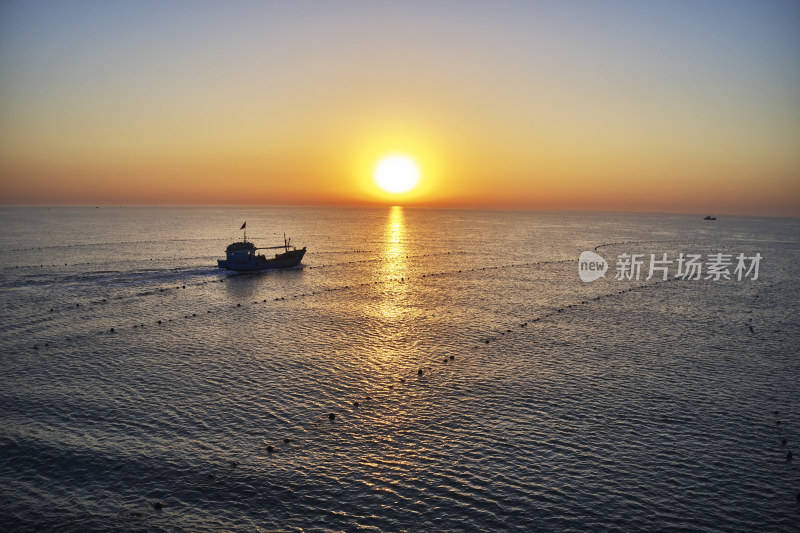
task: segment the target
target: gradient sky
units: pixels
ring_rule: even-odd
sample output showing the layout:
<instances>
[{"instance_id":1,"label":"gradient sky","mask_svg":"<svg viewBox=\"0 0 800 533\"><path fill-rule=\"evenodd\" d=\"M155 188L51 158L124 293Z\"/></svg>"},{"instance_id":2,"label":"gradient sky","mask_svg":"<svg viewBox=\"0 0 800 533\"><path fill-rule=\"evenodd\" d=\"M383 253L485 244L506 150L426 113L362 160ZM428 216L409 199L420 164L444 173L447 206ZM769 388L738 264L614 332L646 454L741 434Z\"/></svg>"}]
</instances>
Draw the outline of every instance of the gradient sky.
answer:
<instances>
[{"instance_id":1,"label":"gradient sky","mask_svg":"<svg viewBox=\"0 0 800 533\"><path fill-rule=\"evenodd\" d=\"M399 2L7 1L0 3L0 203L8 204L329 204L404 203L414 205L679 212L800 216L800 1L455 1ZM413 193L394 199L378 193L370 176L378 157L389 152L404 152L419 161L423 184Z\"/></svg>"}]
</instances>

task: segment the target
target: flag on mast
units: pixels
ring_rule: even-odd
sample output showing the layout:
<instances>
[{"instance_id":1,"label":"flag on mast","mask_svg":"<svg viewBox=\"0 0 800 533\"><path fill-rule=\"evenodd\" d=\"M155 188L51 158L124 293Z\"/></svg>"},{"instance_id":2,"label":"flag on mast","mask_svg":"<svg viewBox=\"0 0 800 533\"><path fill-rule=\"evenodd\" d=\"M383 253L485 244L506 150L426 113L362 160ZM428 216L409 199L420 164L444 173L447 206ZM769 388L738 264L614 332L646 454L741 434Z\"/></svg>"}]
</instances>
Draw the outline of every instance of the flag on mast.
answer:
<instances>
[{"instance_id":1,"label":"flag on mast","mask_svg":"<svg viewBox=\"0 0 800 533\"><path fill-rule=\"evenodd\" d=\"M246 228L246 220L242 226L241 226L240 230L242 230Z\"/></svg>"}]
</instances>

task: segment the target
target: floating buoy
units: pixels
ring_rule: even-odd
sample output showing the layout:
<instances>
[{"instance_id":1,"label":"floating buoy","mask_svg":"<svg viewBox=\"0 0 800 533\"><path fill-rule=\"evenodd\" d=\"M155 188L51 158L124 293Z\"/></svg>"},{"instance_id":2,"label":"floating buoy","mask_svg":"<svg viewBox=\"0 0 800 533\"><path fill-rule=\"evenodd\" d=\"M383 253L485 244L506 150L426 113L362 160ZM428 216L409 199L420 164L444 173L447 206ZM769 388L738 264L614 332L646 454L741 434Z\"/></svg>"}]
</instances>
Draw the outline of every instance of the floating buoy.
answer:
<instances>
[{"instance_id":1,"label":"floating buoy","mask_svg":"<svg viewBox=\"0 0 800 533\"><path fill-rule=\"evenodd\" d=\"M331 421L335 420L336 416L334 413L329 413L328 417Z\"/></svg>"},{"instance_id":2,"label":"floating buoy","mask_svg":"<svg viewBox=\"0 0 800 533\"><path fill-rule=\"evenodd\" d=\"M451 360L454 360L454 355L452 355L448 358Z\"/></svg>"},{"instance_id":3,"label":"floating buoy","mask_svg":"<svg viewBox=\"0 0 800 533\"><path fill-rule=\"evenodd\" d=\"M215 474L213 473L208 473L207 476L208 479L213 479L215 478Z\"/></svg>"},{"instance_id":4,"label":"floating buoy","mask_svg":"<svg viewBox=\"0 0 800 533\"><path fill-rule=\"evenodd\" d=\"M111 332L113 333L115 330L115 328L111 327L110 329L110 333Z\"/></svg>"},{"instance_id":5,"label":"floating buoy","mask_svg":"<svg viewBox=\"0 0 800 533\"><path fill-rule=\"evenodd\" d=\"M291 441L292 440L288 438L284 438L283 441L285 443L290 443Z\"/></svg>"},{"instance_id":6,"label":"floating buoy","mask_svg":"<svg viewBox=\"0 0 800 533\"><path fill-rule=\"evenodd\" d=\"M266 450L270 454L274 452L274 450L273 446L269 445Z\"/></svg>"},{"instance_id":7,"label":"floating buoy","mask_svg":"<svg viewBox=\"0 0 800 533\"><path fill-rule=\"evenodd\" d=\"M353 404L354 407L359 407L360 405L361 404L357 401L354 401Z\"/></svg>"},{"instance_id":8,"label":"floating buoy","mask_svg":"<svg viewBox=\"0 0 800 533\"><path fill-rule=\"evenodd\" d=\"M163 509L164 505L163 504L161 501L157 501L152 503L152 507L157 510L159 510Z\"/></svg>"},{"instance_id":9,"label":"floating buoy","mask_svg":"<svg viewBox=\"0 0 800 533\"><path fill-rule=\"evenodd\" d=\"M423 370L420 368L418 371L418 375L421 375L419 376L423 375Z\"/></svg>"}]
</instances>

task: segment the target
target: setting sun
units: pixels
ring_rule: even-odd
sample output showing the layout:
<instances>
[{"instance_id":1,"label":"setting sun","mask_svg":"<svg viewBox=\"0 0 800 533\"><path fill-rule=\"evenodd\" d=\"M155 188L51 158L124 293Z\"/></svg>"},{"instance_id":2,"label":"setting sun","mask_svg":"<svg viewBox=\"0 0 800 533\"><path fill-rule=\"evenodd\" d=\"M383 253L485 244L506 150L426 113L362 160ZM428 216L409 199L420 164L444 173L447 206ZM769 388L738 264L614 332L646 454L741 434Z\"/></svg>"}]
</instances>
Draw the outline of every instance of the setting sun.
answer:
<instances>
[{"instance_id":1,"label":"setting sun","mask_svg":"<svg viewBox=\"0 0 800 533\"><path fill-rule=\"evenodd\" d=\"M374 172L374 179L378 186L385 191L391 193L404 193L410 191L418 184L420 177L420 172L416 163L409 157L402 155L391 155L381 159L376 166Z\"/></svg>"}]
</instances>

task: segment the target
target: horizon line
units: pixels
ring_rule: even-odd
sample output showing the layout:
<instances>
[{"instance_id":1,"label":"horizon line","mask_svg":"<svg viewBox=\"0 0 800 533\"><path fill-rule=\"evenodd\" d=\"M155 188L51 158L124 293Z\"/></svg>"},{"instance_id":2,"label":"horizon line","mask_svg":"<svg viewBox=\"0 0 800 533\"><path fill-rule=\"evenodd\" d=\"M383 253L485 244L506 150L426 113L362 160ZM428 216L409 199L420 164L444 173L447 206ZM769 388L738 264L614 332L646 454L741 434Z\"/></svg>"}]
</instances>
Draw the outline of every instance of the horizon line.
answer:
<instances>
[{"instance_id":1,"label":"horizon line","mask_svg":"<svg viewBox=\"0 0 800 533\"><path fill-rule=\"evenodd\" d=\"M707 215L731 217L747 217L789 219L800 219L800 215L768 215L748 213L707 212L679 211L643 211L631 210L555 208L499 206L439 205L416 203L401 204L403 203L373 202L372 203L334 204L325 203L315 204L248 204L158 203L67 203L0 204L0 208L33 208L72 207L95 208L124 207L139 208L143 207L182 208L244 208L328 208L367 209L401 207L411 209L450 210L493 211L517 211L563 213L627 214L634 214L703 216Z\"/></svg>"}]
</instances>

